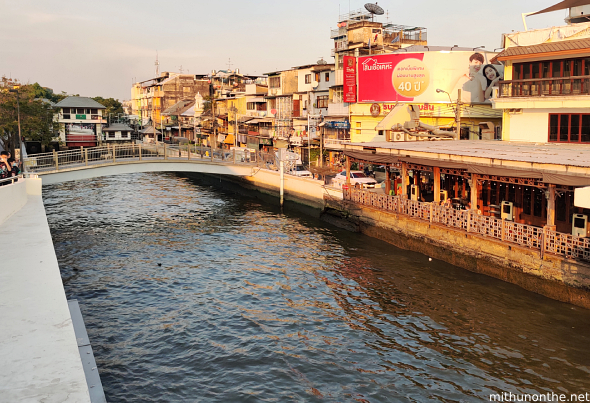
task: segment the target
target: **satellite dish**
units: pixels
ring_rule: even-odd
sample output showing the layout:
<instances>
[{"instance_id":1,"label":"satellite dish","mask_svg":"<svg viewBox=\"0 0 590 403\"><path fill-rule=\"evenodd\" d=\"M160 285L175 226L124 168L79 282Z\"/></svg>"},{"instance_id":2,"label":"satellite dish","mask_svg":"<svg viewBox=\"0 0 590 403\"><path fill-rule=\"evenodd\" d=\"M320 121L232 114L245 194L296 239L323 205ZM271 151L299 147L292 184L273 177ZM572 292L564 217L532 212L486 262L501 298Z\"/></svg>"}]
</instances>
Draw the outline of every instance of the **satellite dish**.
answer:
<instances>
[{"instance_id":1,"label":"satellite dish","mask_svg":"<svg viewBox=\"0 0 590 403\"><path fill-rule=\"evenodd\" d=\"M372 15L372 16L374 20L374 15L382 15L384 14L384 10L376 3L375 4L371 3L368 3L363 6L367 9L365 10L369 11Z\"/></svg>"},{"instance_id":2,"label":"satellite dish","mask_svg":"<svg viewBox=\"0 0 590 403\"><path fill-rule=\"evenodd\" d=\"M312 83L312 87L315 88L317 88L319 84L318 81L313 81Z\"/></svg>"}]
</instances>

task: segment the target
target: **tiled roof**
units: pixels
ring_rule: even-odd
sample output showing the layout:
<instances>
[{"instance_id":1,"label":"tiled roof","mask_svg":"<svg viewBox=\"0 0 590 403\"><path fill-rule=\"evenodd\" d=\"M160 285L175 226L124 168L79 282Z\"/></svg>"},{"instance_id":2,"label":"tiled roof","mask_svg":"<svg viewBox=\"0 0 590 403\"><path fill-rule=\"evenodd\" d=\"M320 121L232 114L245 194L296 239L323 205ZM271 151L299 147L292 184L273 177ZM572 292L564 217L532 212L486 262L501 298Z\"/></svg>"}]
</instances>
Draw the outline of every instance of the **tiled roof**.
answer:
<instances>
[{"instance_id":1,"label":"tiled roof","mask_svg":"<svg viewBox=\"0 0 590 403\"><path fill-rule=\"evenodd\" d=\"M102 130L103 132L122 131L132 131L133 129L127 125L125 124L117 123L113 123L107 128L103 128Z\"/></svg>"},{"instance_id":2,"label":"tiled roof","mask_svg":"<svg viewBox=\"0 0 590 403\"><path fill-rule=\"evenodd\" d=\"M586 50L590 54L590 38L584 38L586 39L569 40L557 42L553 42L536 45L509 47L496 56L495 59L502 61L505 60L510 60L514 58L526 58L526 56L534 57L534 55L546 53L562 52L567 51L582 51Z\"/></svg>"},{"instance_id":3,"label":"tiled roof","mask_svg":"<svg viewBox=\"0 0 590 403\"><path fill-rule=\"evenodd\" d=\"M73 96L69 96L56 104L55 106L59 108L66 108L70 107L83 108L87 108L106 109L106 107L91 98Z\"/></svg>"}]
</instances>

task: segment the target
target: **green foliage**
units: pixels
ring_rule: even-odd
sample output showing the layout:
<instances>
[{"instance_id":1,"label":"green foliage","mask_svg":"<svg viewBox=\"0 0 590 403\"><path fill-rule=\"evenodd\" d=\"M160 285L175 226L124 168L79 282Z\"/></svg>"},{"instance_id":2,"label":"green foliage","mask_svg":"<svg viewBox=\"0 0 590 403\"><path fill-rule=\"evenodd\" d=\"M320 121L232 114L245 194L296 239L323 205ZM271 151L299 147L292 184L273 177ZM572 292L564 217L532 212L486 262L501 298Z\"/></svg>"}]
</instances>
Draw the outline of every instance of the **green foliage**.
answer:
<instances>
[{"instance_id":1,"label":"green foliage","mask_svg":"<svg viewBox=\"0 0 590 403\"><path fill-rule=\"evenodd\" d=\"M56 110L49 102L35 98L40 92L39 88L46 90L38 84L21 86L18 90L18 95L14 92L9 92L7 88L0 93L0 141L5 149L8 149L14 152L13 146L18 146L18 114L17 112L20 108L21 135L28 140L33 141L38 141L46 145L50 143L57 134L58 124L54 121L54 117ZM47 91L43 94L47 95Z\"/></svg>"},{"instance_id":2,"label":"green foliage","mask_svg":"<svg viewBox=\"0 0 590 403\"><path fill-rule=\"evenodd\" d=\"M51 88L43 87L37 83L35 83L30 86L32 89L35 98L44 98L49 100L55 103L59 102L68 96L67 93L63 92L60 94L55 94Z\"/></svg>"},{"instance_id":3,"label":"green foliage","mask_svg":"<svg viewBox=\"0 0 590 403\"><path fill-rule=\"evenodd\" d=\"M103 98L99 96L97 97L91 98L96 101L102 105L106 107L106 109L103 115L108 118L109 114L116 116L118 114L124 114L122 103L118 100L113 98Z\"/></svg>"}]
</instances>

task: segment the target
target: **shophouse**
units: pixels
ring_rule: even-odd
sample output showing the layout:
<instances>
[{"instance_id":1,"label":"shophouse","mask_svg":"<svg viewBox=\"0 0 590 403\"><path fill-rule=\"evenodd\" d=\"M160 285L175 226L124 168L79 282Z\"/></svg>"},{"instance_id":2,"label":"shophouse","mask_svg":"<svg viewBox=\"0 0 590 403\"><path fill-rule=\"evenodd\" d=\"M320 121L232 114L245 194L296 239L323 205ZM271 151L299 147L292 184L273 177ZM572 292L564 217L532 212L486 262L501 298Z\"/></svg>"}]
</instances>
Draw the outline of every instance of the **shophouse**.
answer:
<instances>
[{"instance_id":1,"label":"shophouse","mask_svg":"<svg viewBox=\"0 0 590 403\"><path fill-rule=\"evenodd\" d=\"M274 130L273 137L282 140L287 140L294 134L293 131L293 95L297 93L298 89L298 77L296 69L287 70L268 73L268 93L266 97L269 117L273 118L273 128Z\"/></svg>"},{"instance_id":2,"label":"shophouse","mask_svg":"<svg viewBox=\"0 0 590 403\"><path fill-rule=\"evenodd\" d=\"M375 21L372 15L364 9L360 9L339 16L336 29L331 30L331 37L334 41L332 55L335 59L334 83L330 89L327 110L324 114L324 144L329 153L329 160L333 163L340 160L341 152L344 143L350 140L350 105L357 102L356 93L356 63L349 64L351 59L344 57L357 57L390 53L414 45L427 45L427 29L423 27L400 25ZM348 83L345 82L345 73L346 67L354 69L353 74L348 74Z\"/></svg>"},{"instance_id":3,"label":"shophouse","mask_svg":"<svg viewBox=\"0 0 590 403\"><path fill-rule=\"evenodd\" d=\"M163 111L162 116L167 120L165 121L172 122L164 128L165 132L165 139L169 141L175 137L181 137L189 139L190 141L194 140L194 111L193 107L195 103L194 98L180 101Z\"/></svg>"},{"instance_id":4,"label":"shophouse","mask_svg":"<svg viewBox=\"0 0 590 403\"><path fill-rule=\"evenodd\" d=\"M167 125L172 125L172 120L171 116L163 116L162 112L181 101L188 100L193 100L197 93L209 95L210 79L205 75L194 75L168 72L164 72L154 78L136 83L132 86L131 92L132 110L133 114L139 116L142 122L148 122L162 130Z\"/></svg>"},{"instance_id":5,"label":"shophouse","mask_svg":"<svg viewBox=\"0 0 590 403\"><path fill-rule=\"evenodd\" d=\"M60 142L65 144L68 147L90 147L98 145L102 139L102 129L106 122L103 118L102 113L106 108L101 104L90 98L74 96L69 96L54 106L59 109L55 119L59 122L59 134Z\"/></svg>"}]
</instances>

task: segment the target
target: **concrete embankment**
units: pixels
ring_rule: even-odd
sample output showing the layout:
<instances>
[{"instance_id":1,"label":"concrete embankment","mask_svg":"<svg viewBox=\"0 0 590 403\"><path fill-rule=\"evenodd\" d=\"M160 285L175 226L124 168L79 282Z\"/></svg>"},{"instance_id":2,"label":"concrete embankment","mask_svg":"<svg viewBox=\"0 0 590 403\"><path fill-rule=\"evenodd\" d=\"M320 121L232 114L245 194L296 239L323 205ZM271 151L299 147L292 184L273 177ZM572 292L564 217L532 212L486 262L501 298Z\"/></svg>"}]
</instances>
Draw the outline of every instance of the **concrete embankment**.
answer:
<instances>
[{"instance_id":1,"label":"concrete embankment","mask_svg":"<svg viewBox=\"0 0 590 403\"><path fill-rule=\"evenodd\" d=\"M2 323L0 330L0 402L91 402L89 392L55 253L42 199L40 179L22 179L15 184L0 187L0 231L3 241L3 252L0 267L0 316Z\"/></svg>"},{"instance_id":2,"label":"concrete embankment","mask_svg":"<svg viewBox=\"0 0 590 403\"><path fill-rule=\"evenodd\" d=\"M541 255L539 251L456 229L442 225L412 218L405 215L385 211L344 201L327 200L325 213L355 226L362 233L385 241L403 249L415 251L471 271L497 278L553 299L590 309L590 266L584 263L548 254Z\"/></svg>"},{"instance_id":3,"label":"concrete embankment","mask_svg":"<svg viewBox=\"0 0 590 403\"><path fill-rule=\"evenodd\" d=\"M525 289L554 299L590 309L590 265L577 261L539 252L525 247L458 230L442 225L414 219L402 214L397 214L344 201L340 191L324 187L321 182L309 179L286 176L285 191L285 199L321 210L320 219L351 231L357 231L392 244L403 249L415 251L471 271L487 275L519 286ZM279 173L272 171L262 170L251 177L238 178L228 177L215 177L228 182L275 197L279 194Z\"/></svg>"}]
</instances>

